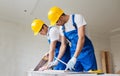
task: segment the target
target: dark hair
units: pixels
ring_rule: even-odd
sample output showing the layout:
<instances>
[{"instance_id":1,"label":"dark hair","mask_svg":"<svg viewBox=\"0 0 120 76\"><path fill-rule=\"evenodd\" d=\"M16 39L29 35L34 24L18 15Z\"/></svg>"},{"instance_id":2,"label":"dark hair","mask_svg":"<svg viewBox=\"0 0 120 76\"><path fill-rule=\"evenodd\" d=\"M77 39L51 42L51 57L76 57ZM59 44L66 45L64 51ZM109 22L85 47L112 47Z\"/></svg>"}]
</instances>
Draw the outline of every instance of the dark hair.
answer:
<instances>
[{"instance_id":1,"label":"dark hair","mask_svg":"<svg viewBox=\"0 0 120 76\"><path fill-rule=\"evenodd\" d=\"M64 13L60 16L65 16L67 14Z\"/></svg>"},{"instance_id":2,"label":"dark hair","mask_svg":"<svg viewBox=\"0 0 120 76\"><path fill-rule=\"evenodd\" d=\"M48 27L46 24L42 24L44 25L41 27L44 28L43 26ZM42 30L41 28L40 32Z\"/></svg>"},{"instance_id":3,"label":"dark hair","mask_svg":"<svg viewBox=\"0 0 120 76\"><path fill-rule=\"evenodd\" d=\"M43 26L47 26L48 27L46 24L43 24Z\"/></svg>"}]
</instances>

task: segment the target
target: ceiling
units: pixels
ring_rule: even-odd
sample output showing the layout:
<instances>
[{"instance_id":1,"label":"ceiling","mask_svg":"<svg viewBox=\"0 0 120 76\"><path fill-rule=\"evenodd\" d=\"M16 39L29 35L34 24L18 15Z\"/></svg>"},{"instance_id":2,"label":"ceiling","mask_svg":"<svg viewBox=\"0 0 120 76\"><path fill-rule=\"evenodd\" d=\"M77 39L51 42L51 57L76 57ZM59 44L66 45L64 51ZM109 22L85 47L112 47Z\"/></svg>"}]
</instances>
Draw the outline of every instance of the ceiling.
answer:
<instances>
[{"instance_id":1,"label":"ceiling","mask_svg":"<svg viewBox=\"0 0 120 76\"><path fill-rule=\"evenodd\" d=\"M48 24L49 24L49 22L47 18L47 13L50 8L50 7L54 6L58 6L62 8L63 9L65 13L70 14L74 13L78 13L83 14L88 24L89 30L94 33L94 32L100 34L108 34L112 35L116 33L120 33L120 0L0 0L0 19L13 22L20 23L24 23L30 25L32 20L35 18L39 18L43 20Z\"/></svg>"}]
</instances>

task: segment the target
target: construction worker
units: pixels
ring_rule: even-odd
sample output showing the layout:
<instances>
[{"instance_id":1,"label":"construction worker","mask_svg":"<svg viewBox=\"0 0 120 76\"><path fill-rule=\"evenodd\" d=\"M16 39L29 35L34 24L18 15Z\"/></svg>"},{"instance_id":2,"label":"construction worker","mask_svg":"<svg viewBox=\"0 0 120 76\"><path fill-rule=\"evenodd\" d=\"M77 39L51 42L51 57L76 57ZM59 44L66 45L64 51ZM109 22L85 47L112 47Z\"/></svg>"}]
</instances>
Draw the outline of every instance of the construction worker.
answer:
<instances>
[{"instance_id":1,"label":"construction worker","mask_svg":"<svg viewBox=\"0 0 120 76\"><path fill-rule=\"evenodd\" d=\"M85 28L87 24L83 16L79 14L75 14L69 15L65 14L63 10L60 8L56 6L55 6L51 8L50 9L48 13L48 18L50 22L51 25L55 25L60 26L60 35L62 36L61 40L62 38L62 46L61 44L62 49L60 50L60 54L58 55L58 59L60 59L64 53L65 49L63 48L66 47L66 43L64 42L67 38L68 39L71 45L71 51L70 49L71 54L71 58L67 64L67 66L65 70L71 70L77 72L82 71L97 70L97 65L95 56L94 51L94 49L91 41L87 36L85 32Z\"/></svg>"},{"instance_id":2,"label":"construction worker","mask_svg":"<svg viewBox=\"0 0 120 76\"><path fill-rule=\"evenodd\" d=\"M39 69L41 70L45 70L50 68L52 63L53 66L54 64L58 66L54 66L53 69L54 70L65 70L66 67L67 66L61 63L57 61L59 60L55 60L55 62L53 62L55 56L56 58L57 56L58 55L61 43L60 38L59 30L57 29L58 28L53 26L49 27L43 22L43 21L39 19L35 19L35 21L34 19L31 25L31 28L34 33L34 35L37 35L39 33L42 35L46 35L48 39L49 45L50 43L49 57L48 61L48 65L41 68ZM67 63L69 61L70 57L70 47L68 43L66 42L67 43L66 52L61 59L63 61Z\"/></svg>"}]
</instances>

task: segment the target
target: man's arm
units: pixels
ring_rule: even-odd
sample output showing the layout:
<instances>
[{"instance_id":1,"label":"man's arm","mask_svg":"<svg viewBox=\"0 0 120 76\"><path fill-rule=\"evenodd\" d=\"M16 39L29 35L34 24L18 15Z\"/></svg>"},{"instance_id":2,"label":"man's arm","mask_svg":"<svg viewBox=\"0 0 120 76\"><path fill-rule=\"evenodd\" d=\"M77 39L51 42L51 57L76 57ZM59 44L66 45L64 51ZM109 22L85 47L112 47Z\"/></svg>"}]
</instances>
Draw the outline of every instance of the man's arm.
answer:
<instances>
[{"instance_id":1,"label":"man's arm","mask_svg":"<svg viewBox=\"0 0 120 76\"><path fill-rule=\"evenodd\" d=\"M54 40L56 41L52 41L50 44L50 47L48 60L48 64L45 66L39 69L40 70L42 71L48 69L52 67L52 65L55 65L53 64L54 54L56 47L57 40ZM56 62L56 64L57 64L57 63Z\"/></svg>"},{"instance_id":2,"label":"man's arm","mask_svg":"<svg viewBox=\"0 0 120 76\"><path fill-rule=\"evenodd\" d=\"M73 56L69 61L67 64L67 66L65 70L65 71L69 69L70 70L74 70L75 69L74 66L76 64L77 58L81 51L83 47L85 38L84 36L85 32L85 28L86 27L82 26L78 28L78 39L76 48L75 52Z\"/></svg>"},{"instance_id":3,"label":"man's arm","mask_svg":"<svg viewBox=\"0 0 120 76\"><path fill-rule=\"evenodd\" d=\"M66 50L66 48L67 44L66 46L67 41L65 37L63 36L61 36L61 44L58 56L58 57L56 58L61 59Z\"/></svg>"},{"instance_id":4,"label":"man's arm","mask_svg":"<svg viewBox=\"0 0 120 76\"><path fill-rule=\"evenodd\" d=\"M53 61L54 57L54 55L56 47L57 40L54 41L53 40L50 44L49 57L48 63Z\"/></svg>"},{"instance_id":5,"label":"man's arm","mask_svg":"<svg viewBox=\"0 0 120 76\"><path fill-rule=\"evenodd\" d=\"M55 46L54 45L56 45L56 43L57 41L55 42L55 41L51 43L51 46L50 46L51 47L51 50L49 52L50 55L49 56L48 68L55 66L58 64L58 60L53 61L53 58L54 58L54 53L55 51L53 51L54 50L53 48L55 48ZM64 53L66 48L66 40L65 37L62 37L62 42L61 42L60 50L59 51L58 57L56 58L61 59ZM52 61L53 61L53 62Z\"/></svg>"},{"instance_id":6,"label":"man's arm","mask_svg":"<svg viewBox=\"0 0 120 76\"><path fill-rule=\"evenodd\" d=\"M84 45L85 37L85 26L82 26L78 28L78 39L77 43L76 50L74 54L74 57L77 58L81 51Z\"/></svg>"}]
</instances>

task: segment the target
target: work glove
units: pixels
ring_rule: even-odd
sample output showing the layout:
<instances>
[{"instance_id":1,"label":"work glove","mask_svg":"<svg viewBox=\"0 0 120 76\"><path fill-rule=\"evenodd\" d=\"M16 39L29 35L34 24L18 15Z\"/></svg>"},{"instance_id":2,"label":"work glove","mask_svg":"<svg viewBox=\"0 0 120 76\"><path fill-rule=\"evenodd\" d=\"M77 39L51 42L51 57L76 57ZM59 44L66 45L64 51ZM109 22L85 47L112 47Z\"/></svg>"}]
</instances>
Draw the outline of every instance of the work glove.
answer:
<instances>
[{"instance_id":1,"label":"work glove","mask_svg":"<svg viewBox=\"0 0 120 76\"><path fill-rule=\"evenodd\" d=\"M76 63L76 58L74 57L72 57L67 64L65 71L70 70L71 71L76 69L74 67Z\"/></svg>"},{"instance_id":2,"label":"work glove","mask_svg":"<svg viewBox=\"0 0 120 76\"><path fill-rule=\"evenodd\" d=\"M49 69L50 68L56 66L58 64L58 60L56 60L51 62L48 64Z\"/></svg>"}]
</instances>

